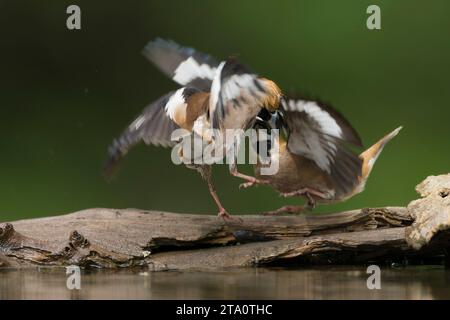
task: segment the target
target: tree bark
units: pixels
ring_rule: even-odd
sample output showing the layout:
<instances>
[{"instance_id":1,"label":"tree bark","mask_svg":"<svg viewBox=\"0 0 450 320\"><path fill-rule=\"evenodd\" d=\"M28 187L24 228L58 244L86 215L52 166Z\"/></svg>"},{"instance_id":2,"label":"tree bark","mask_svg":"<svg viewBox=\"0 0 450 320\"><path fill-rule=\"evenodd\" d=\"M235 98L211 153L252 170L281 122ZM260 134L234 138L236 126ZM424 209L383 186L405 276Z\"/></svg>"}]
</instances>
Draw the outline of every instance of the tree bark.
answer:
<instances>
[{"instance_id":1,"label":"tree bark","mask_svg":"<svg viewBox=\"0 0 450 320\"><path fill-rule=\"evenodd\" d=\"M450 243L450 174L429 177L416 188L422 197L412 202L406 207L369 208L325 215L267 216L249 215L241 216L243 222L226 222L211 215L178 214L134 209L90 209L61 216L24 220L0 224L0 267L27 267L39 265L55 266L76 265L87 267L117 268L138 266L157 270L212 269L231 267L301 264L350 264L433 257L447 254Z\"/></svg>"}]
</instances>

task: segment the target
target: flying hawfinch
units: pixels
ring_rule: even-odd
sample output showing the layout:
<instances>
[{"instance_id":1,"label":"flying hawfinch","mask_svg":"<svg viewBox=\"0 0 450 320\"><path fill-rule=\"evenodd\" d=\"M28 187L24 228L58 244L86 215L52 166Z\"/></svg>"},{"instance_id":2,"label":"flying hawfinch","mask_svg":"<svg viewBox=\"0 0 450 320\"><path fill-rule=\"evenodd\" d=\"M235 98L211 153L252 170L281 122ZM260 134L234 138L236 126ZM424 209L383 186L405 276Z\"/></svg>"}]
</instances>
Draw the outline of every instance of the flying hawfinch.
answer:
<instances>
[{"instance_id":1,"label":"flying hawfinch","mask_svg":"<svg viewBox=\"0 0 450 320\"><path fill-rule=\"evenodd\" d=\"M201 139L201 143L215 143L224 138L226 129L240 129L244 130L253 126L257 115L262 109L272 112L278 109L281 98L281 91L275 83L270 80L260 77L233 59L228 59L219 63L215 59L208 55L200 53L191 48L182 47L171 41L156 39L148 44L144 50L144 55L166 74L183 87L164 95L149 106L127 127L120 137L115 140L109 149L109 158L106 168L106 174L111 170L133 145L143 141L147 144L167 146L174 146L175 142L171 137L175 129L185 129L195 142ZM196 169L207 183L210 192L219 210L219 216L225 219L231 218L220 202L211 180L211 164L199 163L193 163L191 156L186 155L180 150L179 154L185 164L190 168ZM243 179L252 184L264 182L238 172L236 162L236 151L241 138L237 136L232 139L232 143L224 143L222 157L231 153L234 159L230 165L230 174ZM210 128L216 129L211 137Z\"/></svg>"}]
</instances>

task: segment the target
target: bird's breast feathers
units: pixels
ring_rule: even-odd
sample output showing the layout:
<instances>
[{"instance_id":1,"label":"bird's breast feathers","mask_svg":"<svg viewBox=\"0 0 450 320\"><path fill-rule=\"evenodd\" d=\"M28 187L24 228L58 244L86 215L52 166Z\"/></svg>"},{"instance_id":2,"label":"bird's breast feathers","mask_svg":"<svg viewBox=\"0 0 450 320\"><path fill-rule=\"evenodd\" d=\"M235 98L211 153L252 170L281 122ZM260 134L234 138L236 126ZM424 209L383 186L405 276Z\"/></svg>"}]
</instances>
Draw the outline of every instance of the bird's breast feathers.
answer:
<instances>
[{"instance_id":1,"label":"bird's breast feathers","mask_svg":"<svg viewBox=\"0 0 450 320\"><path fill-rule=\"evenodd\" d=\"M180 88L168 100L164 108L168 117L183 129L192 130L194 123L198 118L206 113L209 99L209 93L201 92L192 88Z\"/></svg>"}]
</instances>

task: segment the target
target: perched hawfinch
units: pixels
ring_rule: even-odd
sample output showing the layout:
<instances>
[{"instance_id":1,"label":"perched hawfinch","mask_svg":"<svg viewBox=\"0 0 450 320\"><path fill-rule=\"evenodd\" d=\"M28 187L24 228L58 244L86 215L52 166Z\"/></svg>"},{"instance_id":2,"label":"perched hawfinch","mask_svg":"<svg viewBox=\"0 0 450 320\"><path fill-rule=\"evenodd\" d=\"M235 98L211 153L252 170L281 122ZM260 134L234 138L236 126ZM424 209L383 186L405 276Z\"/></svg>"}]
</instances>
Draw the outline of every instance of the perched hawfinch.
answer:
<instances>
[{"instance_id":1,"label":"perched hawfinch","mask_svg":"<svg viewBox=\"0 0 450 320\"><path fill-rule=\"evenodd\" d=\"M346 119L337 111L330 106L319 101L295 99L283 99L280 108L275 114L271 115L262 112L258 117L255 127L259 129L280 129L279 139L267 138L270 143L269 162L277 161L279 169L274 175L267 175L261 176L261 168L269 164L259 161L254 167L256 177L264 180L284 197L303 197L307 200L308 208L313 208L317 203L330 203L343 201L363 191L367 180L375 162L386 144L400 132L400 127L391 132L358 156L349 146L362 147L361 139L356 131ZM274 211L265 212L267 214L294 213L301 212L305 207L289 205ZM243 185L247 187L254 184Z\"/></svg>"}]
</instances>

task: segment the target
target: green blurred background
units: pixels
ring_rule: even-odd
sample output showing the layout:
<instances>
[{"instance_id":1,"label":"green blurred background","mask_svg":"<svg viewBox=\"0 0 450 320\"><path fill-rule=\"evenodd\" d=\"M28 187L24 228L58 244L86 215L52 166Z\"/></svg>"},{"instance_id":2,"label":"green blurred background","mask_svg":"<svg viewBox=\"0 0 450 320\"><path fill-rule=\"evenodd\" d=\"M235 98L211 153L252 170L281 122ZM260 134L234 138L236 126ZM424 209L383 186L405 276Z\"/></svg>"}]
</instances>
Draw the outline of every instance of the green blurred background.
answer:
<instances>
[{"instance_id":1,"label":"green blurred background","mask_svg":"<svg viewBox=\"0 0 450 320\"><path fill-rule=\"evenodd\" d=\"M116 179L108 183L100 176L108 145L148 103L176 86L156 70L140 53L146 42L157 36L166 37L222 58L234 53L260 74L274 80L287 92L297 91L319 97L330 102L349 119L360 133L366 146L397 126L404 125L404 130L383 152L363 193L341 204L319 207L316 212L327 212L369 206L404 205L416 197L414 186L428 175L449 172L450 98L450 2L446 0L422 1L401 0L371 1L358 0L260 1L103 1L42 1L0 0L0 90L1 94L0 133L0 221L66 213L91 207L138 208L215 214L216 210L205 185L196 172L170 163L170 150L142 145L132 150L126 158ZM282 199L267 186L238 191L239 180L228 175L227 166L216 166L215 181L223 203L231 213L252 213L276 208L287 203L300 203L300 199ZM371 31L366 28L366 7L371 4L380 5L382 12L382 31ZM66 27L66 6L78 4L82 11L82 31L69 31Z\"/></svg>"}]
</instances>

